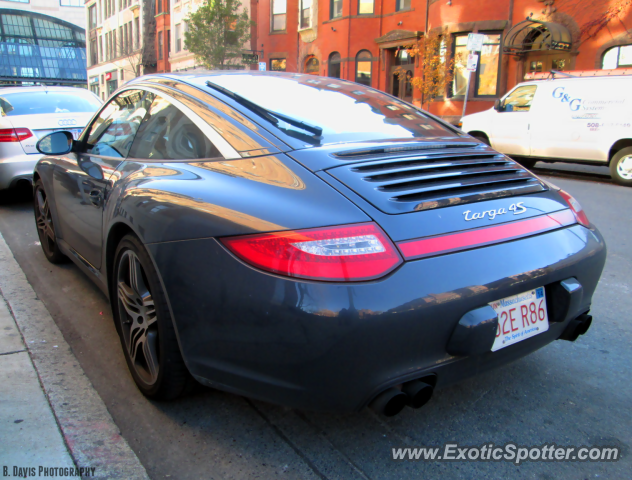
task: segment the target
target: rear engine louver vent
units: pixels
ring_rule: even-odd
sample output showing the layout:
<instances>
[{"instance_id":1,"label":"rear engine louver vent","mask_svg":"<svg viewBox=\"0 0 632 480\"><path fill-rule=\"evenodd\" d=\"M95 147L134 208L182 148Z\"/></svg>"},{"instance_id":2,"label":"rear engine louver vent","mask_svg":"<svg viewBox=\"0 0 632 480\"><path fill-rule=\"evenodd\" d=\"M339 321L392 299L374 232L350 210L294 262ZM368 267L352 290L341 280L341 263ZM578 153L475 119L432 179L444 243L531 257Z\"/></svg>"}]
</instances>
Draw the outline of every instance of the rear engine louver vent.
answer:
<instances>
[{"instance_id":1,"label":"rear engine louver vent","mask_svg":"<svg viewBox=\"0 0 632 480\"><path fill-rule=\"evenodd\" d=\"M546 186L532 174L512 160L489 149L476 148L469 152L459 151L457 155L444 151L411 157L380 159L362 163L356 163L330 169L328 173L343 183L383 212L393 214L425 210L498 198L533 193L547 190Z\"/></svg>"}]
</instances>

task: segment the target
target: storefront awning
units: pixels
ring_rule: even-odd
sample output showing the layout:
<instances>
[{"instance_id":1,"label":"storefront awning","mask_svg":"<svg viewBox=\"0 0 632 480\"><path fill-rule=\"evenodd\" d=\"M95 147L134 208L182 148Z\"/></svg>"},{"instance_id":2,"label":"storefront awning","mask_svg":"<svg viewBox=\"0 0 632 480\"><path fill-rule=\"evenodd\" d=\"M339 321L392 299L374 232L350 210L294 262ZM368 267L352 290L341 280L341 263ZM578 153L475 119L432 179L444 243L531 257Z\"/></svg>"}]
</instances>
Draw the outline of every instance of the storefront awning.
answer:
<instances>
[{"instance_id":1,"label":"storefront awning","mask_svg":"<svg viewBox=\"0 0 632 480\"><path fill-rule=\"evenodd\" d=\"M556 23L542 22L535 20L528 19L513 26L506 35L503 44L503 53L514 55L518 55L531 52L552 50L557 51L570 51L572 42L571 34L566 26Z\"/></svg>"}]
</instances>

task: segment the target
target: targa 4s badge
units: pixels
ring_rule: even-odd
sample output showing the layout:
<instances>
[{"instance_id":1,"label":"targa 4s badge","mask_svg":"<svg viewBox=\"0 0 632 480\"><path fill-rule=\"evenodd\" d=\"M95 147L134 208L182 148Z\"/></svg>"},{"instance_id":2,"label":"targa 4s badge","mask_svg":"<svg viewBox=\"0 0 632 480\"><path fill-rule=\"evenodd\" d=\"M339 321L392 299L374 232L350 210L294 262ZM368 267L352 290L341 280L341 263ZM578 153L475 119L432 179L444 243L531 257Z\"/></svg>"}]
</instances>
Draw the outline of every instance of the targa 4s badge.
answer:
<instances>
[{"instance_id":1,"label":"targa 4s badge","mask_svg":"<svg viewBox=\"0 0 632 480\"><path fill-rule=\"evenodd\" d=\"M471 215L472 211L470 210L463 212L466 221L482 219L486 217L490 220L493 220L496 216L505 214L509 211L514 213L512 214L517 215L527 212L527 208L523 206L523 202L519 202L509 206L508 210L504 208L487 210L488 211L478 212Z\"/></svg>"}]
</instances>

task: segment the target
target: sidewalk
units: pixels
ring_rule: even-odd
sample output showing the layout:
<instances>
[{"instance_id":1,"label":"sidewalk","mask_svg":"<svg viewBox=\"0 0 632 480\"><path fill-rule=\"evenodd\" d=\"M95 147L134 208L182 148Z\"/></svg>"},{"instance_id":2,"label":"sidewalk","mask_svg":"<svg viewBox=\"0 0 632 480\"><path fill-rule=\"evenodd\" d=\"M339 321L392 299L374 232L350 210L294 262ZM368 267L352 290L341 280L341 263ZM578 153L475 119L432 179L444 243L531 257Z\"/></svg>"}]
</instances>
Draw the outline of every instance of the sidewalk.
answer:
<instances>
[{"instance_id":1,"label":"sidewalk","mask_svg":"<svg viewBox=\"0 0 632 480\"><path fill-rule=\"evenodd\" d=\"M116 425L44 305L37 297L1 235L0 236L0 479L19 476L23 478L69 478L148 479L145 469L120 433Z\"/></svg>"}]
</instances>

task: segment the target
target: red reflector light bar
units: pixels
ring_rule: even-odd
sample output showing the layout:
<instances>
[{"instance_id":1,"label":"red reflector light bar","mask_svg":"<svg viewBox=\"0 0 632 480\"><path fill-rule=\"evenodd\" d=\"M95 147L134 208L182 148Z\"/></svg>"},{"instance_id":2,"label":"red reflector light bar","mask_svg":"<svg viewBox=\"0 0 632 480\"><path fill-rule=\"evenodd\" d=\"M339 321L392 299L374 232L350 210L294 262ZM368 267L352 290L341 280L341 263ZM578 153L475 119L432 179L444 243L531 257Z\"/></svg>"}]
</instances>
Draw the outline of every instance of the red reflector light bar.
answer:
<instances>
[{"instance_id":1,"label":"red reflector light bar","mask_svg":"<svg viewBox=\"0 0 632 480\"><path fill-rule=\"evenodd\" d=\"M260 269L286 276L327 281L359 281L376 279L385 275L402 263L402 259L392 242L375 223L364 223L352 225L229 237L219 239L232 253L247 263Z\"/></svg>"},{"instance_id":2,"label":"red reflector light bar","mask_svg":"<svg viewBox=\"0 0 632 480\"><path fill-rule=\"evenodd\" d=\"M32 132L27 128L9 128L7 129L0 129L0 143L7 142L18 142L24 140L33 136Z\"/></svg>"},{"instance_id":3,"label":"red reflector light bar","mask_svg":"<svg viewBox=\"0 0 632 480\"><path fill-rule=\"evenodd\" d=\"M537 234L571 225L578 223L574 213L569 209L545 215L499 225L481 228L450 234L401 242L397 244L405 259L409 260L439 255L477 247L490 245Z\"/></svg>"}]
</instances>

